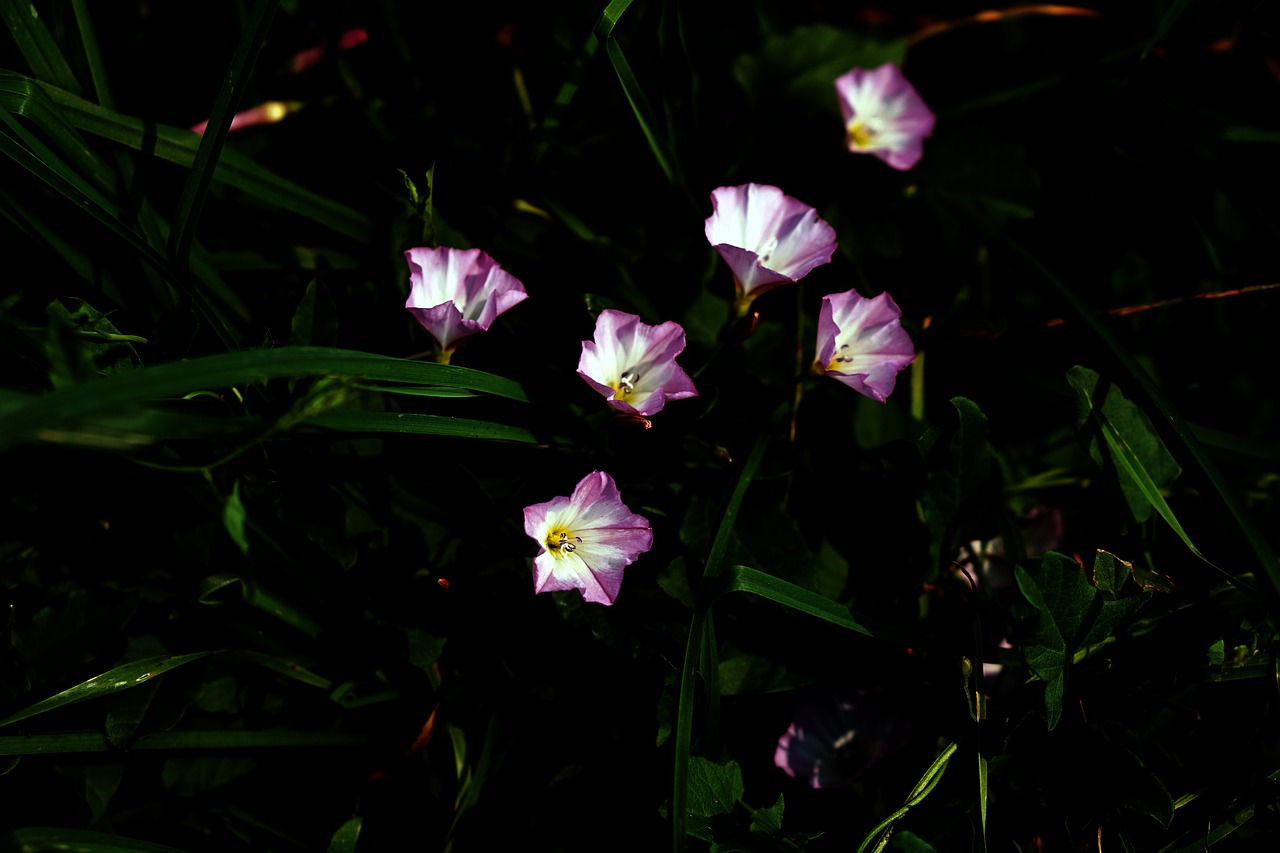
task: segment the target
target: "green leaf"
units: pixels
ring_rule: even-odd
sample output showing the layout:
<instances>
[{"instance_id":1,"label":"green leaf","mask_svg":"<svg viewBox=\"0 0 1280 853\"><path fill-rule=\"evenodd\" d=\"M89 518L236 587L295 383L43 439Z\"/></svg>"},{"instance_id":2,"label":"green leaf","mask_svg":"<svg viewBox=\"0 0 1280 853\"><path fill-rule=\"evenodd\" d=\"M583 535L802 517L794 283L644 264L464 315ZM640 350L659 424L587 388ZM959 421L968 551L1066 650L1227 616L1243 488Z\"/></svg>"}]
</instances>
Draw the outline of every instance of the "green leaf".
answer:
<instances>
[{"instance_id":1,"label":"green leaf","mask_svg":"<svg viewBox=\"0 0 1280 853\"><path fill-rule=\"evenodd\" d=\"M935 848L910 831L901 830L894 833L892 840L893 847L910 853L935 853Z\"/></svg>"},{"instance_id":2,"label":"green leaf","mask_svg":"<svg viewBox=\"0 0 1280 853\"><path fill-rule=\"evenodd\" d=\"M305 346L332 346L337 342L338 332L338 311L336 305L324 284L318 280L312 280L308 285L291 321L291 344Z\"/></svg>"},{"instance_id":3,"label":"green leaf","mask_svg":"<svg viewBox=\"0 0 1280 853\"><path fill-rule=\"evenodd\" d=\"M1081 437L1095 463L1117 482L1126 504L1135 520L1142 523L1150 517L1153 509L1164 502L1159 490L1168 486L1180 474L1180 468L1159 439L1146 415L1109 382L1101 380L1096 372L1077 365L1068 371L1067 379L1077 394L1077 426Z\"/></svg>"},{"instance_id":4,"label":"green leaf","mask_svg":"<svg viewBox=\"0 0 1280 853\"><path fill-rule=\"evenodd\" d=\"M801 26L784 35L772 35L767 38L758 54L743 54L733 61L733 75L756 103L766 107L770 104L802 101L812 109L837 110L837 100L833 85L836 78L855 67L871 69L888 62L901 65L905 58L907 45L905 39L881 41L850 29L842 29L823 24Z\"/></svg>"},{"instance_id":5,"label":"green leaf","mask_svg":"<svg viewBox=\"0 0 1280 853\"><path fill-rule=\"evenodd\" d=\"M98 698L134 687L179 666L215 653L211 650L183 655L154 657L125 664L108 671L12 714L0 720L0 727L33 717L51 710L89 699Z\"/></svg>"},{"instance_id":6,"label":"green leaf","mask_svg":"<svg viewBox=\"0 0 1280 853\"><path fill-rule=\"evenodd\" d=\"M1045 684L1045 704L1048 728L1052 730L1060 720L1068 668L1077 651L1107 639L1117 625L1148 600L1148 593L1121 599L1108 600L1099 589L1090 583L1083 568L1070 557L1050 551L1041 557L1028 560L1015 567L1015 578L1024 596L1039 613L1032 640L1026 643L1025 653L1028 666Z\"/></svg>"},{"instance_id":7,"label":"green leaf","mask_svg":"<svg viewBox=\"0 0 1280 853\"><path fill-rule=\"evenodd\" d=\"M342 824L334 834L328 848L328 853L356 853L363 818L354 817Z\"/></svg>"},{"instance_id":8,"label":"green leaf","mask_svg":"<svg viewBox=\"0 0 1280 853\"><path fill-rule=\"evenodd\" d=\"M971 512L980 495L993 489L998 476L995 453L987 439L987 419L973 402L963 397L955 397L950 402L959 417L946 442L935 444L930 454L937 459L926 482L922 502L925 522L930 536L930 567L925 581L935 580L942 567L950 561L965 525L967 513Z\"/></svg>"},{"instance_id":9,"label":"green leaf","mask_svg":"<svg viewBox=\"0 0 1280 853\"><path fill-rule=\"evenodd\" d=\"M0 396L0 449L35 440L68 440L112 415L135 413L140 404L199 391L273 379L315 376L349 376L363 379L472 390L523 401L528 399L519 383L462 367L396 359L371 353L316 347L284 347L211 356L140 369L39 396ZM508 439L523 440L516 428L506 427Z\"/></svg>"},{"instance_id":10,"label":"green leaf","mask_svg":"<svg viewBox=\"0 0 1280 853\"><path fill-rule=\"evenodd\" d=\"M614 38L608 38L605 42L605 49L633 113L654 156L668 181L674 185L679 183L675 158L669 153L656 128L656 117L620 46Z\"/></svg>"},{"instance_id":11,"label":"green leaf","mask_svg":"<svg viewBox=\"0 0 1280 853\"><path fill-rule=\"evenodd\" d=\"M46 353L49 359L51 383L55 389L66 388L96 378L97 373L91 354L71 323L69 313L56 299L47 306L49 323Z\"/></svg>"},{"instance_id":12,"label":"green leaf","mask_svg":"<svg viewBox=\"0 0 1280 853\"><path fill-rule=\"evenodd\" d=\"M490 440L501 440L533 444L539 443L533 434L522 428L501 424L446 416L399 412L346 411L342 412L329 412L304 420L307 425L348 432L419 434Z\"/></svg>"},{"instance_id":13,"label":"green leaf","mask_svg":"<svg viewBox=\"0 0 1280 853\"><path fill-rule=\"evenodd\" d=\"M688 815L706 818L729 813L745 792L740 767L735 760L722 765L697 756L690 758L688 772L689 785L688 802Z\"/></svg>"},{"instance_id":14,"label":"green leaf","mask_svg":"<svg viewBox=\"0 0 1280 853\"><path fill-rule=\"evenodd\" d=\"M79 92L80 86L56 42L41 18L36 6L31 0L0 0L0 14L28 65L36 77L73 92Z\"/></svg>"},{"instance_id":15,"label":"green leaf","mask_svg":"<svg viewBox=\"0 0 1280 853\"><path fill-rule=\"evenodd\" d=\"M239 495L239 478L234 482L232 492L227 498L224 504L223 515L224 526L242 554L248 555L249 545L245 530L245 525L247 514Z\"/></svg>"},{"instance_id":16,"label":"green leaf","mask_svg":"<svg viewBox=\"0 0 1280 853\"><path fill-rule=\"evenodd\" d=\"M48 134L63 124L104 138L133 149L185 167L191 167L202 140L201 136L190 131L135 118L90 102L69 91L8 71L0 70L0 106L16 114L27 115ZM372 222L365 214L319 195L279 176L254 162L251 158L228 149L221 152L213 179L242 190L264 201L300 215L360 242L367 242L372 236ZM39 108L43 102L56 107L56 116Z\"/></svg>"},{"instance_id":17,"label":"green leaf","mask_svg":"<svg viewBox=\"0 0 1280 853\"><path fill-rule=\"evenodd\" d=\"M106 833L51 827L29 827L11 831L4 839L8 849L22 853L53 853L58 850L67 853L184 853L178 849Z\"/></svg>"},{"instance_id":18,"label":"green leaf","mask_svg":"<svg viewBox=\"0 0 1280 853\"><path fill-rule=\"evenodd\" d=\"M1280 562L1273 547L1259 529L1206 452L1194 432L1137 360L1080 299L1070 287L1021 245L1005 237L1004 243L1031 267L1060 300L1070 308L1072 316L1092 333L1128 375L1147 410L1158 413L1157 420L1164 430L1162 434L1185 465L1190 465L1202 482L1201 493L1210 497L1254 553L1266 582L1263 590L1273 611L1280 608Z\"/></svg>"},{"instance_id":19,"label":"green leaf","mask_svg":"<svg viewBox=\"0 0 1280 853\"><path fill-rule=\"evenodd\" d=\"M195 155L173 217L168 244L169 253L179 271L186 271L193 237L230 125L244 92L256 58L280 0L257 0L241 35Z\"/></svg>"},{"instance_id":20,"label":"green leaf","mask_svg":"<svg viewBox=\"0 0 1280 853\"><path fill-rule=\"evenodd\" d=\"M785 803L783 794L780 794L774 805L768 808L752 809L751 820L749 827L750 832L765 835L775 835L781 831Z\"/></svg>"}]
</instances>

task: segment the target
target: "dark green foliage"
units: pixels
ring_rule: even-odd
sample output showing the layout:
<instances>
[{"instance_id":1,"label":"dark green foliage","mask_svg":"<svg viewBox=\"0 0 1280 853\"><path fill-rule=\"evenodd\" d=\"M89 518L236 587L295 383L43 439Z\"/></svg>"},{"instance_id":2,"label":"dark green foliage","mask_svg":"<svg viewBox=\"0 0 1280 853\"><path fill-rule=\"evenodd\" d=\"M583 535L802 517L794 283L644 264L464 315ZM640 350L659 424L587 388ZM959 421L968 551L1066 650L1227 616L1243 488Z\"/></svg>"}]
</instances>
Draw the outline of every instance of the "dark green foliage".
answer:
<instances>
[{"instance_id":1,"label":"dark green foliage","mask_svg":"<svg viewBox=\"0 0 1280 853\"><path fill-rule=\"evenodd\" d=\"M1169 853L1271 849L1280 830L1276 684L1280 595L1280 404L1273 391L1280 292L1275 28L1266 3L747 4L664 0L331 4L244 0L223 4L0 0L0 708L0 851L563 851L1136 850ZM573 591L536 596L522 508L562 495L592 470L607 471L655 536L609 608ZM771 183L812 206L838 233L834 260L734 313L734 281L703 233L715 187ZM608 308L683 325L697 394L643 420L618 416L574 371L598 316ZM438 365L432 339L405 310L408 248L481 248L524 284L529 297ZM850 290L893 297L918 355L883 405L811 370L821 297ZM897 62L938 117L919 164L906 172L845 148L834 77Z\"/></svg>"}]
</instances>

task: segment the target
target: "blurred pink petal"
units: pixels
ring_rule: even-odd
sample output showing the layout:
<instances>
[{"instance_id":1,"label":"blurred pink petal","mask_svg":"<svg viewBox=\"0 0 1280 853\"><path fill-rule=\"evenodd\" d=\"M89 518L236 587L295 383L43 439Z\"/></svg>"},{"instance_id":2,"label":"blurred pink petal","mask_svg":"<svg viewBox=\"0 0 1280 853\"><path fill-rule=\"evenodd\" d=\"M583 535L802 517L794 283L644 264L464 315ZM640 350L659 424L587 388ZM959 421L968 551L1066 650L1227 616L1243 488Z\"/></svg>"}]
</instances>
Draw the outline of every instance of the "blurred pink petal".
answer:
<instances>
[{"instance_id":1,"label":"blurred pink petal","mask_svg":"<svg viewBox=\"0 0 1280 853\"><path fill-rule=\"evenodd\" d=\"M911 169L922 156L923 141L934 129L935 117L897 66L890 62L871 70L856 68L836 79L835 85L846 130L846 144L851 152L874 154L897 170Z\"/></svg>"}]
</instances>

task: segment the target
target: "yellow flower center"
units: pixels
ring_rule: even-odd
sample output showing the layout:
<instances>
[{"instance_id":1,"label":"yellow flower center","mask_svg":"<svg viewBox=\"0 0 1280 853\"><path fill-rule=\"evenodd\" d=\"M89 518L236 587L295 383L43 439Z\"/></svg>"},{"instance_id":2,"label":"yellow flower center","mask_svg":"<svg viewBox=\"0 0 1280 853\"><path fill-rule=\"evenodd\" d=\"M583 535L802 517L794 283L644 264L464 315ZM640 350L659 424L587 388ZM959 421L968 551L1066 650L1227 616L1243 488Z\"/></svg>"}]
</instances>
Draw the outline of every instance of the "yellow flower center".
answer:
<instances>
[{"instance_id":1,"label":"yellow flower center","mask_svg":"<svg viewBox=\"0 0 1280 853\"><path fill-rule=\"evenodd\" d=\"M555 556L562 556L573 553L582 542L581 537L574 536L571 531L560 529L553 529L548 534L545 541L547 551Z\"/></svg>"},{"instance_id":2,"label":"yellow flower center","mask_svg":"<svg viewBox=\"0 0 1280 853\"><path fill-rule=\"evenodd\" d=\"M862 123L857 121L852 121L847 128L847 143L850 148L869 148L874 144L876 133Z\"/></svg>"},{"instance_id":3,"label":"yellow flower center","mask_svg":"<svg viewBox=\"0 0 1280 853\"><path fill-rule=\"evenodd\" d=\"M849 349L849 345L841 345L828 364L826 369L829 371L843 372L847 372L843 365L850 363L854 360L852 356L848 356L843 353Z\"/></svg>"},{"instance_id":4,"label":"yellow flower center","mask_svg":"<svg viewBox=\"0 0 1280 853\"><path fill-rule=\"evenodd\" d=\"M628 371L623 373L616 383L610 383L615 392L613 398L619 400L623 400L634 391L635 384L639 379L638 375L632 371Z\"/></svg>"}]
</instances>

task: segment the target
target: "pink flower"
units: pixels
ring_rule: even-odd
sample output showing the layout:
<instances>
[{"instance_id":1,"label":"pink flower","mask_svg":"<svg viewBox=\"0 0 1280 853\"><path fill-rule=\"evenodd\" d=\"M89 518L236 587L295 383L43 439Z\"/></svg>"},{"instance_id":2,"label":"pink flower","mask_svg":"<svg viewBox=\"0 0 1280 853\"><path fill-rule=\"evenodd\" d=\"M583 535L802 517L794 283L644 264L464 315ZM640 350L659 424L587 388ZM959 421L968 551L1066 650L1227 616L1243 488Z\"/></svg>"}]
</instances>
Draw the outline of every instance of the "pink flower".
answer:
<instances>
[{"instance_id":1,"label":"pink flower","mask_svg":"<svg viewBox=\"0 0 1280 853\"><path fill-rule=\"evenodd\" d=\"M853 289L843 293L824 296L819 315L816 356L814 372L832 377L878 402L884 402L893 391L897 373L911 363L915 356L913 344L900 322L901 310L887 293L866 300Z\"/></svg>"},{"instance_id":2,"label":"pink flower","mask_svg":"<svg viewBox=\"0 0 1280 853\"><path fill-rule=\"evenodd\" d=\"M785 194L778 187L750 183L735 187L720 187L712 191L713 213L705 222L705 236L731 268L737 290L739 313L744 313L751 300L777 286L798 281L816 267L829 262L837 245L834 229L818 216L815 209Z\"/></svg>"},{"instance_id":3,"label":"pink flower","mask_svg":"<svg viewBox=\"0 0 1280 853\"><path fill-rule=\"evenodd\" d=\"M813 788L831 788L852 784L877 762L901 748L907 743L911 726L909 721L896 709L884 708L883 692L879 687L868 690L839 690L827 696L811 697L800 703L787 730L779 738L775 751L775 765L792 777L804 780Z\"/></svg>"},{"instance_id":4,"label":"pink flower","mask_svg":"<svg viewBox=\"0 0 1280 853\"><path fill-rule=\"evenodd\" d=\"M471 335L487 330L497 316L528 297L521 282L501 268L490 256L478 249L462 250L447 248L413 248L404 253L410 268L410 293L405 306L437 341L441 351L440 360L446 363L459 341Z\"/></svg>"},{"instance_id":5,"label":"pink flower","mask_svg":"<svg viewBox=\"0 0 1280 853\"><path fill-rule=\"evenodd\" d=\"M912 169L922 155L923 140L934 130L935 117L897 66L890 62L871 70L856 68L837 78L834 82L846 128L846 143L851 152L873 154L898 170Z\"/></svg>"},{"instance_id":6,"label":"pink flower","mask_svg":"<svg viewBox=\"0 0 1280 853\"><path fill-rule=\"evenodd\" d=\"M645 325L638 316L607 308L598 316L593 341L582 341L582 353L577 372L590 385L606 397L610 405L620 411L645 417L657 413L667 402L697 396L692 380L674 359L685 348L685 333L680 325L670 321L657 326Z\"/></svg>"},{"instance_id":7,"label":"pink flower","mask_svg":"<svg viewBox=\"0 0 1280 853\"><path fill-rule=\"evenodd\" d=\"M652 532L646 519L631 512L622 502L614 481L607 473L596 471L582 478L571 497L557 497L548 502L531 505L524 509L525 532L538 542L541 550L534 560L535 593L579 588L585 601L611 605L617 597L625 568L652 547Z\"/></svg>"}]
</instances>

